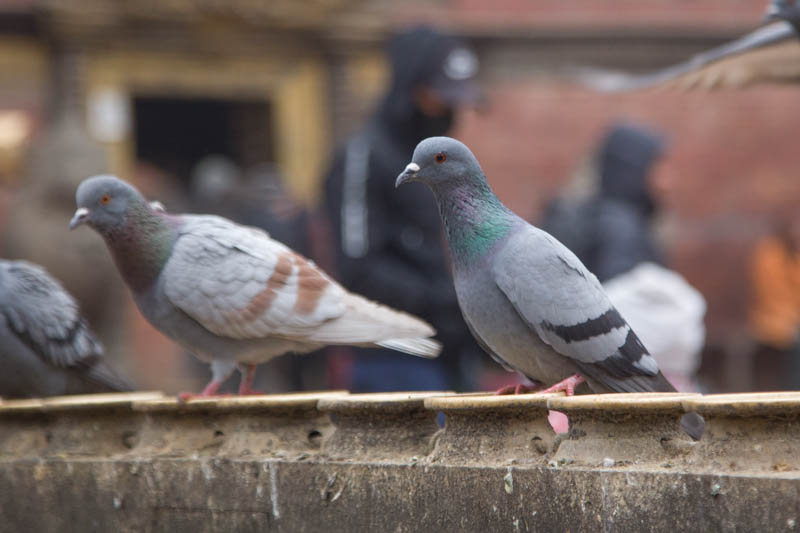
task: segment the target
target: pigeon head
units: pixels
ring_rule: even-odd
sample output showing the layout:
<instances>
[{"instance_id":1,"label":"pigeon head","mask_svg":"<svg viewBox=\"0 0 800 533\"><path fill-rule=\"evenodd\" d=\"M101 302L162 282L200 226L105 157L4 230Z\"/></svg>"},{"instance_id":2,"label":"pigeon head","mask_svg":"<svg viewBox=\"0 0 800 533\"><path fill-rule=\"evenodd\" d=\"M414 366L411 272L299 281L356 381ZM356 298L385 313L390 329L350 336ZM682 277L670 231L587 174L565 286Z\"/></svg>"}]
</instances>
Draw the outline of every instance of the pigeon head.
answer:
<instances>
[{"instance_id":1,"label":"pigeon head","mask_svg":"<svg viewBox=\"0 0 800 533\"><path fill-rule=\"evenodd\" d=\"M76 193L76 201L78 208L69 224L69 228L73 229L83 224L87 224L101 233L107 233L124 224L127 216L132 207L144 206L145 209L151 209L142 196L133 186L111 175L98 175L84 180L79 186Z\"/></svg>"},{"instance_id":2,"label":"pigeon head","mask_svg":"<svg viewBox=\"0 0 800 533\"><path fill-rule=\"evenodd\" d=\"M486 179L474 155L463 143L448 137L431 137L420 142L415 149L412 160L398 177L395 184L396 188L407 182L419 181L424 183L434 190L439 189L441 185L446 185L456 182L474 182L478 184L485 184Z\"/></svg>"}]
</instances>

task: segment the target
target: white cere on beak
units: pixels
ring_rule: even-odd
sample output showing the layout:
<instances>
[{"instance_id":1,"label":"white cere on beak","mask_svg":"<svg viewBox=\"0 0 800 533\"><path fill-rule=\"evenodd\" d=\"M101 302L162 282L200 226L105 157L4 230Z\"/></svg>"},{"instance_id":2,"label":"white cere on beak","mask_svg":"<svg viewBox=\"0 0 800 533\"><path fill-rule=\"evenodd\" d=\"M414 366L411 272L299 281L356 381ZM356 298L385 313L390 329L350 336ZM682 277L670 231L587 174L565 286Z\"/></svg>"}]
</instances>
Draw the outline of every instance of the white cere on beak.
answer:
<instances>
[{"instance_id":1,"label":"white cere on beak","mask_svg":"<svg viewBox=\"0 0 800 533\"><path fill-rule=\"evenodd\" d=\"M420 169L419 165L415 163L411 162L406 166L405 171L408 172L415 173L419 171Z\"/></svg>"},{"instance_id":2,"label":"white cere on beak","mask_svg":"<svg viewBox=\"0 0 800 533\"><path fill-rule=\"evenodd\" d=\"M68 226L70 230L75 228L85 222L89 214L89 210L85 207L81 207L76 210Z\"/></svg>"}]
</instances>

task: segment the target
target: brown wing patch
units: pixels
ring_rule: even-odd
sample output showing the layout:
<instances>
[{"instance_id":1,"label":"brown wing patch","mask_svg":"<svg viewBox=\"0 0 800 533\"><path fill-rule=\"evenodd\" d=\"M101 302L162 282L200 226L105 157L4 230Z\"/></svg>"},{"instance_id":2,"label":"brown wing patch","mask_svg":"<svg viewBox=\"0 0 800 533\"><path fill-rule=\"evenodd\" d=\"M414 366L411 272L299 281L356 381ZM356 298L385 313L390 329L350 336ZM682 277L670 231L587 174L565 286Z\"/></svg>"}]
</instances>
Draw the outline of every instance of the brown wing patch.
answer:
<instances>
[{"instance_id":1,"label":"brown wing patch","mask_svg":"<svg viewBox=\"0 0 800 533\"><path fill-rule=\"evenodd\" d=\"M317 268L302 256L294 254L294 261L298 268L298 295L294 309L298 312L304 314L310 314L315 310L325 288L331 283Z\"/></svg>"},{"instance_id":2,"label":"brown wing patch","mask_svg":"<svg viewBox=\"0 0 800 533\"><path fill-rule=\"evenodd\" d=\"M292 254L288 253L280 254L274 270L267 282L267 286L253 297L242 313L242 318L249 321L253 320L261 316L271 305L277 294L276 289L286 284L293 270Z\"/></svg>"}]
</instances>

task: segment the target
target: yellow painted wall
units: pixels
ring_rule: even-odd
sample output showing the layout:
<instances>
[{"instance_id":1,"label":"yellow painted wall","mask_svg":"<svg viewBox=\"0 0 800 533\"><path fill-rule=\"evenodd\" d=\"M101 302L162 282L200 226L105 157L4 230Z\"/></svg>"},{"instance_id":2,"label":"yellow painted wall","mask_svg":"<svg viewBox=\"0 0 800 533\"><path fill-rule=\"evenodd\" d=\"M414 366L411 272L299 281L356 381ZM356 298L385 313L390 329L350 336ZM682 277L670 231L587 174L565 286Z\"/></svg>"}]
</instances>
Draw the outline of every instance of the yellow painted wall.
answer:
<instances>
[{"instance_id":1,"label":"yellow painted wall","mask_svg":"<svg viewBox=\"0 0 800 533\"><path fill-rule=\"evenodd\" d=\"M33 131L36 114L41 111L42 101L48 75L47 58L43 47L34 40L20 37L1 37L0 42L0 107L0 181L12 180L16 178Z\"/></svg>"},{"instance_id":2,"label":"yellow painted wall","mask_svg":"<svg viewBox=\"0 0 800 533\"><path fill-rule=\"evenodd\" d=\"M87 91L91 92L111 88L130 96L136 94L183 96L200 96L210 98L264 98L272 103L274 111L273 120L276 159L290 189L305 203L311 204L318 199L318 181L324 169L330 144L326 78L324 65L318 57L255 57L200 57L189 54L126 52L93 55L89 63ZM135 150L132 130L123 140L107 144L110 153L112 172L125 176L131 174Z\"/></svg>"}]
</instances>

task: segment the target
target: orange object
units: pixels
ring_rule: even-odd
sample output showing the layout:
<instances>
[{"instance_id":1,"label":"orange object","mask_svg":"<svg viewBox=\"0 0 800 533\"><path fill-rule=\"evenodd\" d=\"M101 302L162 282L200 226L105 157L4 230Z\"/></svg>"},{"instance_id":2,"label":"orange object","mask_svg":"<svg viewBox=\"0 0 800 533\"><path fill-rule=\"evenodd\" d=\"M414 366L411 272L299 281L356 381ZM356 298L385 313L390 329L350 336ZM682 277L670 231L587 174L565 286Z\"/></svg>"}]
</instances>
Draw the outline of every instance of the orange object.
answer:
<instances>
[{"instance_id":1,"label":"orange object","mask_svg":"<svg viewBox=\"0 0 800 533\"><path fill-rule=\"evenodd\" d=\"M787 246L781 239L774 236L763 239L756 247L751 261L751 278L753 286L753 300L750 316L750 322L754 337L764 344L780 349L789 348L796 341L800 327L800 252L791 250Z\"/></svg>"}]
</instances>

